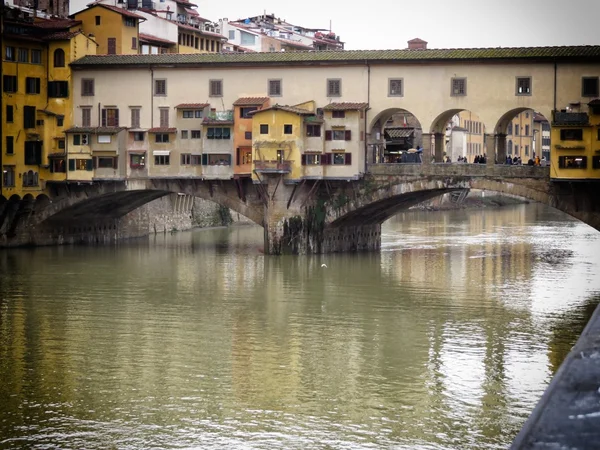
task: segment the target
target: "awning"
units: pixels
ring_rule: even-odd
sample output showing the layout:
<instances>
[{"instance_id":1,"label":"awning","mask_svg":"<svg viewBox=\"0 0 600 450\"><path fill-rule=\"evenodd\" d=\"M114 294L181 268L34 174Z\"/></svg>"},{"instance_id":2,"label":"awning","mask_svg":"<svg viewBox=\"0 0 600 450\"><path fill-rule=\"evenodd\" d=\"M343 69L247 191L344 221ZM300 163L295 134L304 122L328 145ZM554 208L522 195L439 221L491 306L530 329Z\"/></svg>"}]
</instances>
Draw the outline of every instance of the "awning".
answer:
<instances>
[{"instance_id":1,"label":"awning","mask_svg":"<svg viewBox=\"0 0 600 450\"><path fill-rule=\"evenodd\" d=\"M146 153L146 151L144 150L128 150L127 153L132 154L141 155L145 155Z\"/></svg>"},{"instance_id":2,"label":"awning","mask_svg":"<svg viewBox=\"0 0 600 450\"><path fill-rule=\"evenodd\" d=\"M168 150L156 150L154 151L153 152L153 156L168 156L170 155L170 151Z\"/></svg>"}]
</instances>

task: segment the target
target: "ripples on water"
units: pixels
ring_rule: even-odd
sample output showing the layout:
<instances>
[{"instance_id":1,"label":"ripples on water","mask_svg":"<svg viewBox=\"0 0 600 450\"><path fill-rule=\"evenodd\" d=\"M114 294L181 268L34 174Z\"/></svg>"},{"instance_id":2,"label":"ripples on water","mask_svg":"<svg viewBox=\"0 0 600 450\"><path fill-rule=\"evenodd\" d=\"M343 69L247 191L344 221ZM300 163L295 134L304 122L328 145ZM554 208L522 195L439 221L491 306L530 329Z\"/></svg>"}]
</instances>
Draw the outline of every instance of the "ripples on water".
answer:
<instances>
[{"instance_id":1,"label":"ripples on water","mask_svg":"<svg viewBox=\"0 0 600 450\"><path fill-rule=\"evenodd\" d=\"M515 436L598 302L600 236L595 230L536 204L492 210L443 213L406 213L385 224L381 254L266 257L260 252L263 230L256 227L195 231L124 243L118 247L65 247L1 252L0 261L0 448L123 449L172 448L235 449L310 448L483 449L506 448Z\"/></svg>"}]
</instances>

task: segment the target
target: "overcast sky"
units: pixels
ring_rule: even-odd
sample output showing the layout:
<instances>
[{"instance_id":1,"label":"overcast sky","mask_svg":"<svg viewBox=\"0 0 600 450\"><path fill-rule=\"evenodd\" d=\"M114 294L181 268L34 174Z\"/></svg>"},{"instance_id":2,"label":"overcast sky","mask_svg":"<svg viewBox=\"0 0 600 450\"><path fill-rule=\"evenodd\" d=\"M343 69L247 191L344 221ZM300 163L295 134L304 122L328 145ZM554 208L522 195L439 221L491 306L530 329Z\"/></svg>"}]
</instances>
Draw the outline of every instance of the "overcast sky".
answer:
<instances>
[{"instance_id":1,"label":"overcast sky","mask_svg":"<svg viewBox=\"0 0 600 450\"><path fill-rule=\"evenodd\" d=\"M198 12L202 17L215 21L224 17L234 20L264 13L275 15L292 23L310 28L328 28L331 19L332 29L346 44L346 49L371 49L406 48L408 40L418 37L427 41L430 48L541 46L554 45L600 45L600 0L404 0L384 0L361 2L357 0L304 0L300 1L264 0L259 1L237 0L221 1L209 0L193 0L199 5Z\"/></svg>"}]
</instances>

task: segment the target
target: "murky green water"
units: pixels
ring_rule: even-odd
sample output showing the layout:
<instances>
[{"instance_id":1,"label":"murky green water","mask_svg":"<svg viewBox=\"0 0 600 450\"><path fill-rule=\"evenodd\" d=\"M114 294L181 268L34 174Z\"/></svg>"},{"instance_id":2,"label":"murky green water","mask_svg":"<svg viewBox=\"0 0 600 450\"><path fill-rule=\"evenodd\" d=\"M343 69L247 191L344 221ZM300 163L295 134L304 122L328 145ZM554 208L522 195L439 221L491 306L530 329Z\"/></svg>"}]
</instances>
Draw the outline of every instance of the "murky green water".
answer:
<instances>
[{"instance_id":1,"label":"murky green water","mask_svg":"<svg viewBox=\"0 0 600 450\"><path fill-rule=\"evenodd\" d=\"M600 298L600 232L536 204L491 210L404 214L385 224L381 254L267 257L261 253L263 230L257 227L194 231L121 244L118 248L69 247L0 251L0 448L79 449L197 448L202 449L498 449L507 447L523 424Z\"/></svg>"}]
</instances>

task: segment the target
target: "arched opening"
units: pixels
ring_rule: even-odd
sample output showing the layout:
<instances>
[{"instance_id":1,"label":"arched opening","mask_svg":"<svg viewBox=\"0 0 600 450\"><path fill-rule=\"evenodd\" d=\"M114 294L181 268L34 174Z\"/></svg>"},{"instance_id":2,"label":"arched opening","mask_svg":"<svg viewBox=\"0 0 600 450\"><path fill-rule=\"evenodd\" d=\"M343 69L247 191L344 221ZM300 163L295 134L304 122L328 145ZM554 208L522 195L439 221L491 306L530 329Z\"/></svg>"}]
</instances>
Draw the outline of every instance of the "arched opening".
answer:
<instances>
[{"instance_id":1,"label":"arched opening","mask_svg":"<svg viewBox=\"0 0 600 450\"><path fill-rule=\"evenodd\" d=\"M379 112L371 122L370 130L369 149L371 156L370 161L377 164L388 163L420 163L421 159L423 143L423 136L421 123L414 114L407 110L400 108L392 108Z\"/></svg>"},{"instance_id":2,"label":"arched opening","mask_svg":"<svg viewBox=\"0 0 600 450\"><path fill-rule=\"evenodd\" d=\"M434 149L432 161L448 163L487 163L487 157L485 141L486 128L484 123L478 115L470 110L452 109L444 112L437 116L430 128L434 137L434 142L432 146Z\"/></svg>"},{"instance_id":3,"label":"arched opening","mask_svg":"<svg viewBox=\"0 0 600 450\"><path fill-rule=\"evenodd\" d=\"M65 54L64 50L59 48L54 51L53 58L53 63L54 67L65 67Z\"/></svg>"},{"instance_id":4,"label":"arched opening","mask_svg":"<svg viewBox=\"0 0 600 450\"><path fill-rule=\"evenodd\" d=\"M515 164L533 164L546 165L550 158L550 123L544 115L531 109L525 108L515 108L502 115L498 121L495 130L497 138L498 163Z\"/></svg>"}]
</instances>

